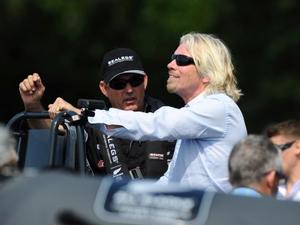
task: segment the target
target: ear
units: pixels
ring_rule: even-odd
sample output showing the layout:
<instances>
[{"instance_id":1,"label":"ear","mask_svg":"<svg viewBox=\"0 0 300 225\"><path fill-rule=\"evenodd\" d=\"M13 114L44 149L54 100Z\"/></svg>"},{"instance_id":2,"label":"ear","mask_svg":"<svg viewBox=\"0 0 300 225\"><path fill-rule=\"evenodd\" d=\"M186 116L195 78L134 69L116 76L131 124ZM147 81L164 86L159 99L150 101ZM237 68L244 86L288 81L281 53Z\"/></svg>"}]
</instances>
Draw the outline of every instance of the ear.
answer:
<instances>
[{"instance_id":1,"label":"ear","mask_svg":"<svg viewBox=\"0 0 300 225\"><path fill-rule=\"evenodd\" d=\"M274 170L271 171L265 176L266 182L267 187L271 190L273 190L275 185L276 187L278 184L276 175L276 171Z\"/></svg>"},{"instance_id":2,"label":"ear","mask_svg":"<svg viewBox=\"0 0 300 225\"><path fill-rule=\"evenodd\" d=\"M275 170L270 171L266 176L266 179L268 184L272 184L276 174Z\"/></svg>"},{"instance_id":3,"label":"ear","mask_svg":"<svg viewBox=\"0 0 300 225\"><path fill-rule=\"evenodd\" d=\"M146 90L148 82L148 77L145 73L144 80L144 90Z\"/></svg>"},{"instance_id":4,"label":"ear","mask_svg":"<svg viewBox=\"0 0 300 225\"><path fill-rule=\"evenodd\" d=\"M99 88L103 95L105 95L107 98L107 90L108 86L104 81L100 81L99 86Z\"/></svg>"},{"instance_id":5,"label":"ear","mask_svg":"<svg viewBox=\"0 0 300 225\"><path fill-rule=\"evenodd\" d=\"M203 76L202 78L202 82L205 84L209 84L210 83L210 79L206 76Z\"/></svg>"},{"instance_id":6,"label":"ear","mask_svg":"<svg viewBox=\"0 0 300 225\"><path fill-rule=\"evenodd\" d=\"M293 148L295 148L297 156L299 156L300 158L300 140L296 140L293 146Z\"/></svg>"}]
</instances>

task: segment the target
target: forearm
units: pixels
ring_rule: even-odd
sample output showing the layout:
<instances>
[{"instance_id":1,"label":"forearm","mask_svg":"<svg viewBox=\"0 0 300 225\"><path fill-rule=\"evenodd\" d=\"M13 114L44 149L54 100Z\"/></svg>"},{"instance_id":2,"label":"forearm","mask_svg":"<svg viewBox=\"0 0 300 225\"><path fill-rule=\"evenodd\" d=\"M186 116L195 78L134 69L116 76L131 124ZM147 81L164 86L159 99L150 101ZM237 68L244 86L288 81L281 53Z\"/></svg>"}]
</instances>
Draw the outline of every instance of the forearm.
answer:
<instances>
[{"instance_id":1,"label":"forearm","mask_svg":"<svg viewBox=\"0 0 300 225\"><path fill-rule=\"evenodd\" d=\"M27 121L30 127L36 129L48 129L52 126L51 125L52 120L50 119L28 119Z\"/></svg>"},{"instance_id":2,"label":"forearm","mask_svg":"<svg viewBox=\"0 0 300 225\"><path fill-rule=\"evenodd\" d=\"M51 126L52 119L28 119L27 121L30 127L30 128L39 129L49 129ZM30 112L41 112L46 111L42 105L40 104L24 104L25 111Z\"/></svg>"}]
</instances>

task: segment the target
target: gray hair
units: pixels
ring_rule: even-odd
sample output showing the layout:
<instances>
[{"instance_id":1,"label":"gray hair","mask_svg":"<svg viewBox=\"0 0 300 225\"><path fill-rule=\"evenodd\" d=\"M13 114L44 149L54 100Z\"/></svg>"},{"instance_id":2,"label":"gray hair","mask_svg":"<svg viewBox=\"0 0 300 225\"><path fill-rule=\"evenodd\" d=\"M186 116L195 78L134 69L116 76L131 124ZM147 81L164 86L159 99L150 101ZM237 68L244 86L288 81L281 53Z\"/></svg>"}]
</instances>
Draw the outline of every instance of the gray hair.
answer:
<instances>
[{"instance_id":1,"label":"gray hair","mask_svg":"<svg viewBox=\"0 0 300 225\"><path fill-rule=\"evenodd\" d=\"M237 186L247 186L250 184L259 183L263 177L266 173L272 170L279 172L281 171L281 153L271 142L268 137L261 135L249 135L243 139L235 145L229 157L229 162L228 166L229 172L229 178L232 185Z\"/></svg>"},{"instance_id":2,"label":"gray hair","mask_svg":"<svg viewBox=\"0 0 300 225\"><path fill-rule=\"evenodd\" d=\"M229 96L235 101L239 101L238 100L242 94L241 90L237 89L237 81L235 76L233 72L234 71L234 67L231 60L231 55L229 50L226 46L221 40L210 34L205 34L192 32L182 36L180 40L180 44L185 43L189 52L193 58L199 75L209 78L210 82L206 89L207 94L218 92L225 92Z\"/></svg>"},{"instance_id":3,"label":"gray hair","mask_svg":"<svg viewBox=\"0 0 300 225\"><path fill-rule=\"evenodd\" d=\"M2 125L0 125L0 172L7 166L14 166L17 164L18 158L15 148L15 140L7 128Z\"/></svg>"}]
</instances>

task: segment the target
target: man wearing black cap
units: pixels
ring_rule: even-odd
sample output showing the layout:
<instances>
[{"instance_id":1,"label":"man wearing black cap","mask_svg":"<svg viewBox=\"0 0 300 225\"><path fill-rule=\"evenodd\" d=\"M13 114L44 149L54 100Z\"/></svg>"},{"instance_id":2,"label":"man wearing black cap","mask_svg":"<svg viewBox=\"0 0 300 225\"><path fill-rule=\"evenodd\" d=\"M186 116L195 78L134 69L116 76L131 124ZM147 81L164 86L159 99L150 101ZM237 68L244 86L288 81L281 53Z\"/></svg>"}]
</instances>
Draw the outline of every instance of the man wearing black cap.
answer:
<instances>
[{"instance_id":1,"label":"man wearing black cap","mask_svg":"<svg viewBox=\"0 0 300 225\"><path fill-rule=\"evenodd\" d=\"M87 156L92 172L97 174L105 172L117 177L130 174L132 177L141 176L149 178L157 178L163 175L168 166L167 161L170 157L174 147L174 143L163 141L132 141L116 138L108 137L93 129L87 129L88 136L87 147ZM108 98L110 107L126 110L149 112L153 112L164 105L161 101L145 95L145 91L148 83L148 77L144 71L142 64L136 52L130 49L124 48L117 48L105 54L102 61L101 70L101 80L99 84L99 88L104 95ZM45 89L40 77L36 72L22 81L19 86L19 90L26 110L35 112L44 110L40 101L44 93ZM44 128L50 126L50 121L44 120L30 121L30 126L36 128ZM110 143L115 149L109 149L106 143ZM112 151L118 153L114 155L105 153ZM59 98L56 100L62 104L63 99ZM55 110L62 110L60 108Z\"/></svg>"},{"instance_id":2,"label":"man wearing black cap","mask_svg":"<svg viewBox=\"0 0 300 225\"><path fill-rule=\"evenodd\" d=\"M109 52L104 55L101 67L101 72L102 78L100 82L99 87L102 93L107 97L114 108L119 108L127 110L135 110L144 111L144 104L145 90L147 86L148 78L145 72L138 56L135 52L129 49L121 48L123 49L115 49ZM163 104L158 100L154 102L157 104L160 104L156 106L162 106Z\"/></svg>"}]
</instances>

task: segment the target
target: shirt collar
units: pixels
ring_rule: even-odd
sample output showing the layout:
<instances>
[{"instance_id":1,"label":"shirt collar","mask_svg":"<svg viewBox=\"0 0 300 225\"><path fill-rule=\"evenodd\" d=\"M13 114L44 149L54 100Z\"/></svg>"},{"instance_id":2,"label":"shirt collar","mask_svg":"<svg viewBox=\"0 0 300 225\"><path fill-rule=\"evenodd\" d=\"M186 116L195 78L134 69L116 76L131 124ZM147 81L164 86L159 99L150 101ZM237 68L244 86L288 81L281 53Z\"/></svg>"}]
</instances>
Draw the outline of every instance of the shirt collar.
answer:
<instances>
[{"instance_id":1,"label":"shirt collar","mask_svg":"<svg viewBox=\"0 0 300 225\"><path fill-rule=\"evenodd\" d=\"M189 107L196 104L197 103L203 99L204 99L204 98L207 94L204 93L206 92L202 92L194 98L185 105L185 107Z\"/></svg>"},{"instance_id":2,"label":"shirt collar","mask_svg":"<svg viewBox=\"0 0 300 225\"><path fill-rule=\"evenodd\" d=\"M256 197L262 197L262 194L255 190L251 188L247 187L236 187L236 189L235 187L231 193L237 195L251 196Z\"/></svg>"},{"instance_id":3,"label":"shirt collar","mask_svg":"<svg viewBox=\"0 0 300 225\"><path fill-rule=\"evenodd\" d=\"M299 191L300 189L300 180L296 181L292 187L291 191L288 196L288 198L295 196Z\"/></svg>"}]
</instances>

